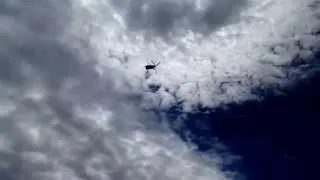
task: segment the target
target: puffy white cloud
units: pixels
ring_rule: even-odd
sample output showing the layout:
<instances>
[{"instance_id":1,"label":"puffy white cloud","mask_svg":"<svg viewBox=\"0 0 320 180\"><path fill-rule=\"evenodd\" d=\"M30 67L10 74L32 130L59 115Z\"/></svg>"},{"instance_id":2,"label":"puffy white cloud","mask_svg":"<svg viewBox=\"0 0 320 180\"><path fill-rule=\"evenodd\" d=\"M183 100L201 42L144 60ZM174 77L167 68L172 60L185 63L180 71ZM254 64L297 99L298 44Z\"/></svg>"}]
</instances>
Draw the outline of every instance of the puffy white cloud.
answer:
<instances>
[{"instance_id":1,"label":"puffy white cloud","mask_svg":"<svg viewBox=\"0 0 320 180\"><path fill-rule=\"evenodd\" d=\"M0 49L1 64L0 89L0 159L0 176L9 179L62 179L76 180L95 179L113 180L141 179L186 179L228 179L225 173L221 171L219 164L196 152L167 128L156 123L154 114L142 111L139 106L139 102L135 101L137 94L128 83L128 75L109 67L96 66L96 58L102 58L101 54L96 55L94 50L95 44L82 34L76 33L70 28L75 26L78 20L84 20L88 16L77 16L77 4L71 5L69 1L46 1L37 0L26 3L19 1L6 1L1 6L2 10L0 15L1 27L7 28L0 28L0 38L2 42ZM80 29L86 26L76 26ZM118 61L113 61L116 66Z\"/></svg>"},{"instance_id":2,"label":"puffy white cloud","mask_svg":"<svg viewBox=\"0 0 320 180\"><path fill-rule=\"evenodd\" d=\"M251 0L245 1L151 1L96 1L84 0L75 8L76 17L86 17L84 18L76 18L72 27L75 34L82 34L88 38L95 47L101 66L108 67L114 70L114 75L123 81L123 89L130 89L144 96L149 107L167 108L176 102L183 101L184 111L190 111L194 105L200 104L206 107L213 107L232 102L241 102L246 100L259 98L251 89L273 86L285 86L299 76L293 76L296 72L301 72L297 66L293 69L284 67L294 63L294 58L298 55L308 62L312 57L312 52L319 43L319 37L311 34L318 28L317 11L315 1L296 0L264 1ZM162 62L156 70L145 77L144 66L151 59ZM154 95L150 95L149 91L154 91L155 85L160 87ZM296 44L299 40L306 48L302 49ZM200 4L208 4L203 9Z\"/></svg>"}]
</instances>

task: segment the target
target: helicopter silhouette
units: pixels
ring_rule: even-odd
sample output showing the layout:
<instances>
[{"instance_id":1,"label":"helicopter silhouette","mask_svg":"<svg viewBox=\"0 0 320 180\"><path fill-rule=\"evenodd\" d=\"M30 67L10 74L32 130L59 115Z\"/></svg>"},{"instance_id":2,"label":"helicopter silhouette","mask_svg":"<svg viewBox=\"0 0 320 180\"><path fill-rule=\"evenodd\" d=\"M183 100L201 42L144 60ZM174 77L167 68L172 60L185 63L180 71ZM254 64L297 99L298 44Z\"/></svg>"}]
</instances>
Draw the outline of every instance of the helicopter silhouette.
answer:
<instances>
[{"instance_id":1,"label":"helicopter silhouette","mask_svg":"<svg viewBox=\"0 0 320 180\"><path fill-rule=\"evenodd\" d=\"M146 70L145 73L145 79L147 79L151 76L151 72L150 74L149 70L154 70L156 73L157 71L156 67L161 63L159 61L157 64L155 63L151 60L152 64L149 64L148 62L148 64L144 66Z\"/></svg>"},{"instance_id":2,"label":"helicopter silhouette","mask_svg":"<svg viewBox=\"0 0 320 180\"><path fill-rule=\"evenodd\" d=\"M152 64L148 64L144 66L147 71L152 69L155 70L156 68L160 63L159 61L157 64L155 63L151 60Z\"/></svg>"}]
</instances>

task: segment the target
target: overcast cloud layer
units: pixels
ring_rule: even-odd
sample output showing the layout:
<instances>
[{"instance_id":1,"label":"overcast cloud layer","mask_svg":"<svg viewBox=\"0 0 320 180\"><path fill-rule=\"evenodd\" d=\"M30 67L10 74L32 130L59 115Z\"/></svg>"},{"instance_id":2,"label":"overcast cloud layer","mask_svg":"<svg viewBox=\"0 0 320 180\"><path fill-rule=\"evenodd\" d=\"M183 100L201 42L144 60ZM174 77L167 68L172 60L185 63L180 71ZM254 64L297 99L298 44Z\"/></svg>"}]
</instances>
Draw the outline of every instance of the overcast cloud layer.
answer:
<instances>
[{"instance_id":1,"label":"overcast cloud layer","mask_svg":"<svg viewBox=\"0 0 320 180\"><path fill-rule=\"evenodd\" d=\"M316 14L318 4L311 0L296 0L260 1L256 0L226 1L168 1L144 0L134 1L98 0L94 1L86 0L34 0L26 2L17 0L6 0L0 6L0 92L0 157L0 176L9 179L102 179L122 180L131 179L187 180L227 179L229 174L221 171L220 165L227 161L215 154L208 154L208 158L194 151L167 128L155 124L156 116L140 109L169 108L178 102L183 102L186 111L190 111L193 106L199 104L208 107L217 107L224 103L244 101L250 99L257 98L251 89L257 87L285 85L293 81L287 75L301 71L297 68L290 70L279 68L283 65L290 64L297 53L307 61L319 41L318 37L312 35L319 27ZM155 72L146 73L143 66L152 59L162 62ZM300 44L294 43L300 39Z\"/></svg>"}]
</instances>

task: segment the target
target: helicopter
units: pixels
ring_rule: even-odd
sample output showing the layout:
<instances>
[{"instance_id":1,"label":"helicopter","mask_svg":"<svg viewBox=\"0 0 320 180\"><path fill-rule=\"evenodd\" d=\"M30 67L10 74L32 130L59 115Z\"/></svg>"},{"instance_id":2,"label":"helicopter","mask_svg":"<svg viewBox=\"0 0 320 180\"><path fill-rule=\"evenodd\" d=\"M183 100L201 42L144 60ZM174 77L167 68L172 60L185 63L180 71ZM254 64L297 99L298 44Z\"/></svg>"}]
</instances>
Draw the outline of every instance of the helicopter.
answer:
<instances>
[{"instance_id":1,"label":"helicopter","mask_svg":"<svg viewBox=\"0 0 320 180\"><path fill-rule=\"evenodd\" d=\"M160 63L159 61L157 64L155 63L151 60L152 64L148 64L144 66L147 71L151 69L155 70L155 69Z\"/></svg>"},{"instance_id":2,"label":"helicopter","mask_svg":"<svg viewBox=\"0 0 320 180\"><path fill-rule=\"evenodd\" d=\"M149 71L150 70L155 70L155 72L157 72L156 68L160 63L161 62L155 63L151 60L152 64L149 64L148 62L148 64L144 66L146 70L145 73L145 79L148 79L151 75Z\"/></svg>"}]
</instances>

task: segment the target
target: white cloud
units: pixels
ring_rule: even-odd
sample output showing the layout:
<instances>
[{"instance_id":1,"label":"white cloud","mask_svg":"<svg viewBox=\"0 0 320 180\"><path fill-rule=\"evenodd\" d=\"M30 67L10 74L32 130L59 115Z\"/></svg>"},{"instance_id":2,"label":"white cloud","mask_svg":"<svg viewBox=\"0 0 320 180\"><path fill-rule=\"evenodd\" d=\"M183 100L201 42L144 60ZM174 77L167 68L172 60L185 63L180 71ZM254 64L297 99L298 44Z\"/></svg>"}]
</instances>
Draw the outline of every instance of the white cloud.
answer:
<instances>
[{"instance_id":1,"label":"white cloud","mask_svg":"<svg viewBox=\"0 0 320 180\"><path fill-rule=\"evenodd\" d=\"M226 173L222 172L217 163L195 152L167 128L156 123L154 114L142 111L139 106L139 102L132 100L140 89L138 85L133 90L128 81L129 77L122 72L111 68L120 65L117 61L107 62L108 67L97 67L95 63L96 58L104 58L101 54L96 55L92 48L96 48L94 44L82 34L71 32L70 27L75 27L78 19L82 20L89 17L72 12L78 10L76 6L70 6L69 1L42 1L38 0L27 4L22 2L10 3L5 2L2 7L6 11L1 11L0 17L9 16L1 26L10 25L11 30L0 31L0 38L7 41L0 46L1 67L0 86L0 117L1 121L0 132L0 176L10 179L53 179L84 180L88 179L119 180L133 179L186 180L227 179ZM98 1L97 8L104 8ZM136 71L142 72L137 65ZM131 80L137 82L136 77Z\"/></svg>"},{"instance_id":2,"label":"white cloud","mask_svg":"<svg viewBox=\"0 0 320 180\"><path fill-rule=\"evenodd\" d=\"M258 98L251 90L255 88L279 85L283 86L290 82L286 75L290 69L280 69L277 65L285 65L291 63L294 56L298 53L307 60L313 54L309 49L301 50L294 43L300 39L305 47L315 47L319 42L319 38L311 35L310 31L318 27L318 23L315 10L309 6L316 1L297 0L263 1L252 0L246 1L227 1L220 4L212 1L214 5L207 8L222 10L212 17L221 17L222 21L212 21L211 34L196 30L208 22L204 18L193 27L191 18L194 11L198 11L197 16L204 17L209 13L206 9L202 11L196 10L191 1L137 1L97 1L83 0L85 5L75 7L76 17L84 16L87 18L76 18L73 27L76 33L88 37L99 55L100 65L113 69L120 75L115 75L128 83L135 92L150 91L148 84L158 84L162 86L153 98L160 99L154 101L153 107L166 108L178 100L184 100L185 111L189 111L192 106L200 103L207 107L215 107L225 103L238 102ZM145 79L143 66L151 59L162 62L157 72L152 72L150 79ZM169 15L165 19L155 12L150 14L143 12L145 6L160 12L164 11ZM166 29L153 29L164 23L170 23ZM272 53L271 47L278 47L279 53ZM167 95L164 89L168 89L176 98ZM167 3L174 5L175 9L165 8ZM150 103L149 93L142 93L146 98ZM235 10L231 13L225 13L225 8ZM184 24L184 17L192 23ZM154 31L166 32L163 36ZM166 103L159 103L160 100Z\"/></svg>"}]
</instances>

